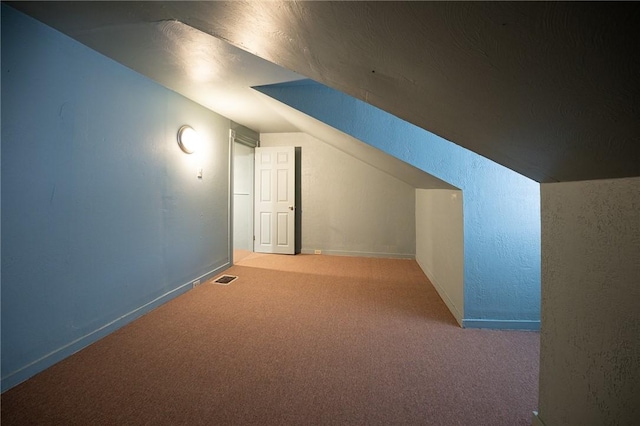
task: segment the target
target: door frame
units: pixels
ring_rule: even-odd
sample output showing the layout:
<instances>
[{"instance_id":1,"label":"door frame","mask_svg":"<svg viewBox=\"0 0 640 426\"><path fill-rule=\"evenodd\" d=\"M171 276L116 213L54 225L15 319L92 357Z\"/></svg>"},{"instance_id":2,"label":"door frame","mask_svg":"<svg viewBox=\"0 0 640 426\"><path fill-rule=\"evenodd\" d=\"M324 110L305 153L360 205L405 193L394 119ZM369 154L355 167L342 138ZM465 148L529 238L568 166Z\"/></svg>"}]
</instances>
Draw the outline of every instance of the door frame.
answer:
<instances>
[{"instance_id":1,"label":"door frame","mask_svg":"<svg viewBox=\"0 0 640 426\"><path fill-rule=\"evenodd\" d=\"M233 249L233 230L234 223L233 219L234 209L234 162L235 152L234 145L236 136L236 132L232 129L229 129L229 152L228 169L229 173L228 178L228 248L228 257L230 266L234 266Z\"/></svg>"},{"instance_id":2,"label":"door frame","mask_svg":"<svg viewBox=\"0 0 640 426\"><path fill-rule=\"evenodd\" d=\"M234 248L233 240L234 238L234 223L233 218L235 213L234 196L235 179L234 174L235 170L234 166L235 156L235 142L253 148L260 147L259 133L252 130L232 121L229 130L229 170L228 183L229 181L228 194L229 199L228 202L229 207L228 214L228 256L230 265L234 264L233 252ZM253 218L252 216L250 222L253 227ZM252 244L251 251L255 250ZM253 217L253 208L251 214Z\"/></svg>"},{"instance_id":3,"label":"door frame","mask_svg":"<svg viewBox=\"0 0 640 426\"><path fill-rule=\"evenodd\" d=\"M235 211L234 200L234 172L235 142L255 148L261 146L258 133L252 130L231 121L229 132L228 195L228 257L230 266L234 265L233 250L234 250L233 239L234 224L233 217ZM295 146L295 223L295 247L294 254L298 254L302 252L302 179L301 167L302 169L301 147ZM253 216L250 223L254 224L255 219ZM255 249L255 245L251 247L252 253ZM255 182L254 184L254 199L255 197ZM252 216L255 215L252 208ZM255 239L255 228L253 232Z\"/></svg>"}]
</instances>

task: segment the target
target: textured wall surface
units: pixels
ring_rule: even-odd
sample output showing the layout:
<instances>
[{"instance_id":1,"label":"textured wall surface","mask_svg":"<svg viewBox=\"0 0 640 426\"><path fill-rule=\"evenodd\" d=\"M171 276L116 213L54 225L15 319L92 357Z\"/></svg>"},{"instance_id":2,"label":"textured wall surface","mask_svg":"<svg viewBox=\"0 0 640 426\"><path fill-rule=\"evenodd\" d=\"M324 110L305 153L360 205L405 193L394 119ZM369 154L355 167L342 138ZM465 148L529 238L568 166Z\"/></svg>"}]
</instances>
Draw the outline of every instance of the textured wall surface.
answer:
<instances>
[{"instance_id":1,"label":"textured wall surface","mask_svg":"<svg viewBox=\"0 0 640 426\"><path fill-rule=\"evenodd\" d=\"M539 328L540 290L540 229L539 184L495 163L363 102L317 83L278 85L257 88L262 92L422 170L461 189L464 195L464 293L465 327Z\"/></svg>"},{"instance_id":2,"label":"textured wall surface","mask_svg":"<svg viewBox=\"0 0 640 426\"><path fill-rule=\"evenodd\" d=\"M542 227L542 316L539 417L547 425L637 425L640 415L640 177L627 179L548 184L541 185Z\"/></svg>"},{"instance_id":3,"label":"textured wall surface","mask_svg":"<svg viewBox=\"0 0 640 426\"><path fill-rule=\"evenodd\" d=\"M251 53L372 104L537 181L546 182L640 176L640 152L637 101L640 91L640 45L628 42L636 35L640 12L635 2L521 2L337 1L277 2L245 1L223 2L192 2L16 2L16 7L22 8L82 40L112 43L122 54L143 39L154 56L165 54L150 37L133 38L150 32L129 32L130 24L176 20L213 35ZM189 50L189 58L201 58L200 50ZM189 49L188 43L178 43L178 49ZM118 34L134 34L127 41ZM187 42L190 31L178 31L184 34ZM183 74L194 70L184 67Z\"/></svg>"},{"instance_id":4,"label":"textured wall surface","mask_svg":"<svg viewBox=\"0 0 640 426\"><path fill-rule=\"evenodd\" d=\"M352 255L356 256L415 257L415 196L413 187L343 152L324 142L304 133L261 134L261 146L300 146L302 150L302 251L308 253L318 249L328 254Z\"/></svg>"},{"instance_id":5,"label":"textured wall surface","mask_svg":"<svg viewBox=\"0 0 640 426\"><path fill-rule=\"evenodd\" d=\"M230 121L170 91L41 24L3 5L2 17L2 388L12 386L149 310L158 303L189 288L190 281L228 264L228 130ZM176 144L177 129L187 122L199 132L205 142L199 154L185 155ZM196 179L197 168L203 168L203 179Z\"/></svg>"},{"instance_id":6,"label":"textured wall surface","mask_svg":"<svg viewBox=\"0 0 640 426\"><path fill-rule=\"evenodd\" d=\"M462 325L464 317L464 279L463 275L464 267L463 208L462 190L430 189L416 189L416 260L437 290L458 322Z\"/></svg>"}]
</instances>

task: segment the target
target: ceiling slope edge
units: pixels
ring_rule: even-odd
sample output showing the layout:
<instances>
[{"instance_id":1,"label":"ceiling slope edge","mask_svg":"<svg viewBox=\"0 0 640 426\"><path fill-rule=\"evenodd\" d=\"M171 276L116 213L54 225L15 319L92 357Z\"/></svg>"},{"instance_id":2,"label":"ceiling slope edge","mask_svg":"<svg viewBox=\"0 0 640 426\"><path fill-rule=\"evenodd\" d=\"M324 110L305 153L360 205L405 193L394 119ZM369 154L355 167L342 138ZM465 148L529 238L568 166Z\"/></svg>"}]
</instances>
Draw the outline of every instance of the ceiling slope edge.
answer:
<instances>
[{"instance_id":1,"label":"ceiling slope edge","mask_svg":"<svg viewBox=\"0 0 640 426\"><path fill-rule=\"evenodd\" d=\"M301 131L308 134L340 151L365 163L390 176L418 189L431 189L460 190L455 186L434 176L427 172L381 150L301 111L294 108L281 101L262 92L261 88L285 86L290 87L314 85L319 84L310 80L298 81L254 88L272 109L284 116Z\"/></svg>"}]
</instances>

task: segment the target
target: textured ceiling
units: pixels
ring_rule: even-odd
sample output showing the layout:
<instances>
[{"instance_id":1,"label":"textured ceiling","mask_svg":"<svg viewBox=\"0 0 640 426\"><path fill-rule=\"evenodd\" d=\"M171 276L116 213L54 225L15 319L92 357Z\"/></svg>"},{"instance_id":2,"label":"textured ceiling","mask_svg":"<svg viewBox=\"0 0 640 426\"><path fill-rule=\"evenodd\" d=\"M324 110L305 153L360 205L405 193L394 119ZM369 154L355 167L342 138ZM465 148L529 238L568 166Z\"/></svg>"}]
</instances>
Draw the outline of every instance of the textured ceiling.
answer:
<instances>
[{"instance_id":1,"label":"textured ceiling","mask_svg":"<svg viewBox=\"0 0 640 426\"><path fill-rule=\"evenodd\" d=\"M269 61L370 103L539 182L563 181L640 176L640 51L633 41L640 18L638 3L508 2L94 2L18 2L11 5L76 38L146 22L177 20L221 39Z\"/></svg>"},{"instance_id":2,"label":"textured ceiling","mask_svg":"<svg viewBox=\"0 0 640 426\"><path fill-rule=\"evenodd\" d=\"M260 85L299 80L303 77L246 52L223 41L173 19L169 21L134 23L96 28L76 35L78 40L97 51L152 79L166 87L222 115L259 132L285 132L299 130L273 109L265 106L263 98L252 87Z\"/></svg>"}]
</instances>

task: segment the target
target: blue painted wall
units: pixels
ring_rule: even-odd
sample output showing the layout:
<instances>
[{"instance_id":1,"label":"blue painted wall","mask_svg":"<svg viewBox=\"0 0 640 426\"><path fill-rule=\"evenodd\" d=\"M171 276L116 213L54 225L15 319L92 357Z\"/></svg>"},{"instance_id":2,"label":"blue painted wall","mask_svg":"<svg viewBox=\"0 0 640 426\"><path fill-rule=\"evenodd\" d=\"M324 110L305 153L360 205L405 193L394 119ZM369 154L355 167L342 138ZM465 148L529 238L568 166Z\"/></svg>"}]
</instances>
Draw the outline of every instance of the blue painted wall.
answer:
<instances>
[{"instance_id":1,"label":"blue painted wall","mask_svg":"<svg viewBox=\"0 0 640 426\"><path fill-rule=\"evenodd\" d=\"M464 327L516 328L539 329L540 309L540 197L538 183L366 103L312 81L258 87L259 91L350 135L427 172L463 190L464 240Z\"/></svg>"},{"instance_id":2,"label":"blue painted wall","mask_svg":"<svg viewBox=\"0 0 640 426\"><path fill-rule=\"evenodd\" d=\"M189 288L192 280L223 268L229 264L228 245L229 121L2 4L2 170L2 321L2 390L11 387ZM200 153L189 156L181 152L175 140L179 126L190 123L207 142ZM196 169L203 168L203 179L196 179Z\"/></svg>"}]
</instances>

